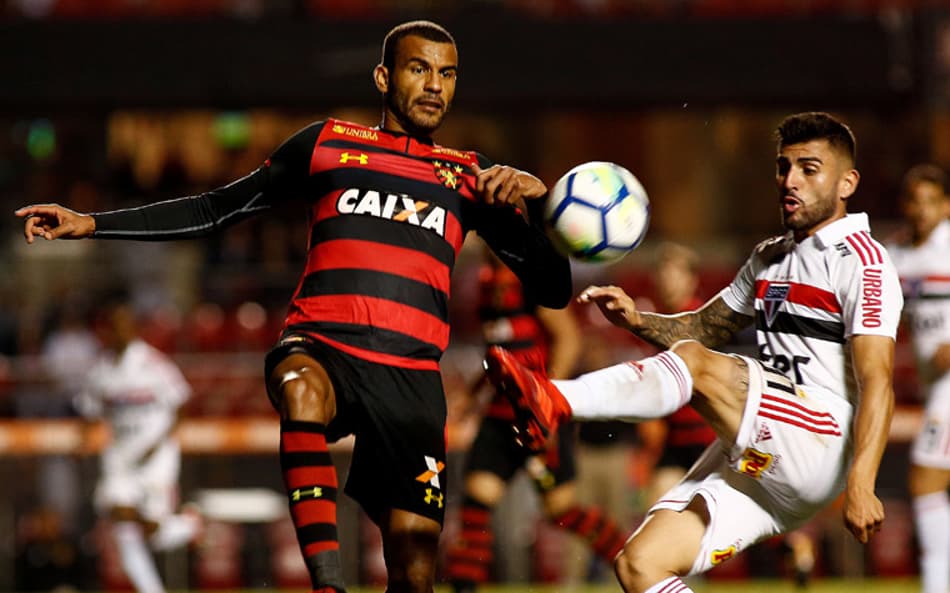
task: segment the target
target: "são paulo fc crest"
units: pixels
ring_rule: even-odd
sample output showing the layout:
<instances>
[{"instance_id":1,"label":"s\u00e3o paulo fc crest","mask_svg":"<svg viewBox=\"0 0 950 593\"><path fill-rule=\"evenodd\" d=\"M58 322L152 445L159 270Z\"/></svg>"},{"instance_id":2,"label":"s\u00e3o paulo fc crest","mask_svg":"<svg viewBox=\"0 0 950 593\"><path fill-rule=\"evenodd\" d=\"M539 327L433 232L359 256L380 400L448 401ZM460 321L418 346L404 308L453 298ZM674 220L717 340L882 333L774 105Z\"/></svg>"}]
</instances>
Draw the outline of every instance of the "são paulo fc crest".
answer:
<instances>
[{"instance_id":1,"label":"s\u00e3o paulo fc crest","mask_svg":"<svg viewBox=\"0 0 950 593\"><path fill-rule=\"evenodd\" d=\"M763 297L763 305L766 323L770 328L777 315L778 311L786 300L790 290L790 284L771 284L770 282Z\"/></svg>"},{"instance_id":2,"label":"s\u00e3o paulo fc crest","mask_svg":"<svg viewBox=\"0 0 950 593\"><path fill-rule=\"evenodd\" d=\"M442 185L449 189L458 189L462 181L462 175L464 168L460 165L449 162L435 160L433 163L435 175Z\"/></svg>"}]
</instances>

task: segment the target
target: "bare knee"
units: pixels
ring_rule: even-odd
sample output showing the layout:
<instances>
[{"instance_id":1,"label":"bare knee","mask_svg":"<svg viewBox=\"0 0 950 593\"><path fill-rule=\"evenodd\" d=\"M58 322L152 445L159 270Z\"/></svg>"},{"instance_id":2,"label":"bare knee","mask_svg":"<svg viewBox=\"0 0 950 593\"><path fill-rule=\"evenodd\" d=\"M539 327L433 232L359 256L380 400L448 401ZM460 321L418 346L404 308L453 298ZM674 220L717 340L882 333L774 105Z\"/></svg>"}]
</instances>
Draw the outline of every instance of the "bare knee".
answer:
<instances>
[{"instance_id":1,"label":"bare knee","mask_svg":"<svg viewBox=\"0 0 950 593\"><path fill-rule=\"evenodd\" d=\"M672 575L670 571L662 569L661 558L657 557L658 553L641 544L634 538L627 543L614 562L614 568L616 576L624 591L628 593L641 593Z\"/></svg>"},{"instance_id":2,"label":"bare knee","mask_svg":"<svg viewBox=\"0 0 950 593\"><path fill-rule=\"evenodd\" d=\"M685 362L691 373L695 375L703 372L706 368L710 359L715 353L703 345L698 341L693 339L679 340L671 346L670 350L679 356Z\"/></svg>"},{"instance_id":3,"label":"bare knee","mask_svg":"<svg viewBox=\"0 0 950 593\"><path fill-rule=\"evenodd\" d=\"M433 591L436 571L438 543L441 527L436 521L403 511L394 511L389 521L384 526L384 553L388 576L387 591L394 593L429 593Z\"/></svg>"},{"instance_id":4,"label":"bare knee","mask_svg":"<svg viewBox=\"0 0 950 593\"><path fill-rule=\"evenodd\" d=\"M336 416L336 405L335 394L332 383L324 367L310 357L302 354L292 354L278 364L268 379L270 391L275 394L280 405L282 417L313 422L328 423Z\"/></svg>"}]
</instances>

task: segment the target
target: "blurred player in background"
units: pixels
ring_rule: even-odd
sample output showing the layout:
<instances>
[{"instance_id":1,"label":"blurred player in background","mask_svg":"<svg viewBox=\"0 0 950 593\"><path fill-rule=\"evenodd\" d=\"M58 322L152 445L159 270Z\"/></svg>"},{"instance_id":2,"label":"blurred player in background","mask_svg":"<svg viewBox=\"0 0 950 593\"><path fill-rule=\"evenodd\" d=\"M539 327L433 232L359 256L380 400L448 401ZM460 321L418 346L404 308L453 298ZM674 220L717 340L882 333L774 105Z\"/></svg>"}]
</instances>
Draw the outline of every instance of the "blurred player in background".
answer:
<instances>
[{"instance_id":1,"label":"blurred player in background","mask_svg":"<svg viewBox=\"0 0 950 593\"><path fill-rule=\"evenodd\" d=\"M812 112L789 116L779 125L775 180L786 234L760 242L731 284L698 310L670 316L638 312L632 299L617 287L587 287L578 298L582 302L595 303L609 321L666 350L653 357L610 367L566 381L553 381L522 365L501 347L488 350L488 375L514 401L523 441L540 446L548 432L567 419L625 418L632 421L664 416L690 402L715 430L718 437L677 486L663 496L625 546L614 567L625 592L678 593L692 591L679 577L705 572L762 539L798 528L844 491L843 522L859 542L865 543L882 527L884 507L875 493L875 481L887 440L894 399L892 380L895 340L902 304L899 279L885 249L871 237L866 214L847 214L847 201L858 188L854 136L848 127L828 114ZM760 349L759 359L711 351L754 322Z\"/></svg>"},{"instance_id":2,"label":"blurred player in background","mask_svg":"<svg viewBox=\"0 0 950 593\"><path fill-rule=\"evenodd\" d=\"M526 469L542 498L544 514L554 524L586 540L596 553L610 563L623 546L626 534L619 530L615 522L597 509L580 506L576 502L574 452L574 426L564 424L545 452L534 454L516 443L511 428L515 412L501 393L494 392L469 451L465 473L461 536L449 548L446 574L457 593L469 592L488 580L493 563L493 536L490 523L492 510L504 495L508 483L518 470ZM571 374L584 343L573 314L567 309L551 309L537 305L536 296L525 290L515 274L499 259L486 249L484 262L479 271L479 315L486 345L503 345L530 368L543 369L552 377L568 378ZM482 390L477 386L472 395L476 398Z\"/></svg>"},{"instance_id":3,"label":"blurred player in background","mask_svg":"<svg viewBox=\"0 0 950 593\"><path fill-rule=\"evenodd\" d=\"M691 405L685 405L665 418L642 423L639 428L641 436L646 442L660 442L659 447L662 451L654 469L646 494L650 506L679 481L707 447L716 439L715 432ZM703 303L697 293L699 286L699 258L695 251L676 243L664 243L658 246L653 276L656 300L656 313L667 315L698 309Z\"/></svg>"},{"instance_id":4,"label":"blurred player in background","mask_svg":"<svg viewBox=\"0 0 950 593\"><path fill-rule=\"evenodd\" d=\"M254 215L287 203L302 207L311 224L306 265L291 302L280 341L265 360L268 392L281 417L280 459L292 517L315 592L344 592L336 518L337 474L326 444L348 434L357 435L345 489L382 530L389 591L431 592L434 583L438 543L444 517L446 404L438 362L449 341L448 302L452 269L467 232L476 230L532 290L541 306L566 307L572 295L570 264L554 250L541 225L547 188L537 177L508 166L494 165L479 153L437 146L431 137L453 104L459 55L453 38L442 26L424 20L394 27L383 40L382 59L372 73L383 103L381 124L375 128L333 119L314 123L287 139L258 170L228 185L201 194L113 212L84 215L56 205L36 205L19 209L28 243L38 237L167 240L205 236Z\"/></svg>"},{"instance_id":5,"label":"blurred player in background","mask_svg":"<svg viewBox=\"0 0 950 593\"><path fill-rule=\"evenodd\" d=\"M907 326L910 330L920 383L928 395L923 426L912 446L909 485L919 544L923 593L946 593L950 588L950 500L946 491L950 485L950 356L950 223L946 220L950 211L946 173L936 165L923 164L914 167L906 173L901 186L900 203L906 226L906 236L899 243L887 246L899 274L907 306L905 310Z\"/></svg>"},{"instance_id":6,"label":"blurred player in background","mask_svg":"<svg viewBox=\"0 0 950 593\"><path fill-rule=\"evenodd\" d=\"M168 357L139 338L133 309L125 295L117 291L100 304L95 323L96 333L103 347L101 359L90 369L84 388L76 399L76 408L88 421L83 449L88 449L91 421L102 418L108 426L112 438L101 455L101 476L94 495L94 504L99 515L109 519L123 569L138 593L162 593L164 589L150 551L165 551L189 543L197 536L201 526L200 516L195 512L174 513L178 503L178 482L180 466L180 448L174 434L178 421L178 411L190 396L191 390L178 368Z\"/></svg>"}]
</instances>

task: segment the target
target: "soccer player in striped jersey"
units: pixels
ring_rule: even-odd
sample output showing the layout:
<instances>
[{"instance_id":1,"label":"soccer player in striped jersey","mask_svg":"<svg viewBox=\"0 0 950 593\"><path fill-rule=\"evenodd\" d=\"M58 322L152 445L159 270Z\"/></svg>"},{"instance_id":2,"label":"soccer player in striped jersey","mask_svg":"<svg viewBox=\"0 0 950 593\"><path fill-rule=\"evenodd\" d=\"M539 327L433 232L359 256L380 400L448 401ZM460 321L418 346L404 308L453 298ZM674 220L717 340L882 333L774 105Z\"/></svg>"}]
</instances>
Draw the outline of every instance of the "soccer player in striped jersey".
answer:
<instances>
[{"instance_id":1,"label":"soccer player in striped jersey","mask_svg":"<svg viewBox=\"0 0 950 593\"><path fill-rule=\"evenodd\" d=\"M494 165L478 153L439 146L431 139L453 102L459 59L454 39L442 26L426 21L413 21L393 28L383 41L382 60L372 73L383 102L382 122L375 128L332 119L310 125L283 143L257 171L226 186L198 195L112 212L86 215L55 205L34 205L19 210L27 239L90 238L165 240L203 236L280 204L300 203L311 224L306 266L292 299L281 338L267 358L265 374L269 394L281 417L280 457L291 513L315 591L330 593L344 591L336 523L337 475L326 444L349 433L357 435L346 488L381 529L390 591L432 591L445 502L445 401L438 362L449 340L448 305L451 272L467 232L475 230L537 296L542 306L564 308L572 295L570 263L556 252L543 231L543 203L548 189L537 177L509 166Z\"/></svg>"},{"instance_id":2,"label":"soccer player in striped jersey","mask_svg":"<svg viewBox=\"0 0 950 593\"><path fill-rule=\"evenodd\" d=\"M101 455L101 476L94 495L94 503L98 514L111 520L110 526L124 571L138 593L162 593L164 589L150 550L169 550L190 542L200 533L201 517L192 512L174 513L178 500L178 481L180 465L180 447L174 435L179 409L190 396L191 390L177 366L165 355L138 337L134 312L124 293L116 292L100 303L96 321L96 332L103 346L103 357L90 369L82 391L76 396L75 407L87 420L102 419L109 425L111 440Z\"/></svg>"},{"instance_id":3,"label":"soccer player in striped jersey","mask_svg":"<svg viewBox=\"0 0 950 593\"><path fill-rule=\"evenodd\" d=\"M905 321L910 330L921 388L926 390L927 400L923 426L912 446L909 486L920 548L920 567L923 593L946 593L950 588L950 501L946 492L950 484L950 353L950 260L946 257L950 250L950 199L947 194L947 176L936 165L924 164L910 168L902 181L900 203L906 223L907 237L887 247L898 271L906 302Z\"/></svg>"},{"instance_id":4,"label":"soccer player in striped jersey","mask_svg":"<svg viewBox=\"0 0 950 593\"><path fill-rule=\"evenodd\" d=\"M629 296L617 287L588 287L577 299L596 304L609 321L667 350L653 357L601 369L569 381L553 381L521 365L503 349L490 350L487 360L489 376L509 395L517 409L522 439L537 445L562 420L620 418L633 421L667 415L690 401L719 436L680 482L655 504L614 565L625 592L682 593L691 590L680 577L704 572L766 537L796 529L844 491L843 521L862 544L881 528L884 507L875 493L875 480L886 443L893 405L892 374L895 336L903 301L897 274L885 249L871 237L866 214L848 214L846 206L858 186L854 137L848 127L828 114L814 112L791 115L779 125L775 180L786 234L760 243L729 286L696 311L667 316L639 312ZM758 359L720 353L711 349L754 322L760 351Z\"/></svg>"}]
</instances>

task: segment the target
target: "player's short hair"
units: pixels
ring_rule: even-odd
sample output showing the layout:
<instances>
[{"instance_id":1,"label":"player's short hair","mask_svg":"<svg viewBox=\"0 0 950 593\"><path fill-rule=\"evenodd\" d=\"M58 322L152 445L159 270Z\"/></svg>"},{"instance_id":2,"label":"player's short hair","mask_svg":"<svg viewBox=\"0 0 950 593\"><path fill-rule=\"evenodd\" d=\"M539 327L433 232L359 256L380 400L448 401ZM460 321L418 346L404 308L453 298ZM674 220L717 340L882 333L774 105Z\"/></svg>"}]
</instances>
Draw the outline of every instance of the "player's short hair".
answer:
<instances>
[{"instance_id":1,"label":"player's short hair","mask_svg":"<svg viewBox=\"0 0 950 593\"><path fill-rule=\"evenodd\" d=\"M940 167L934 164L928 163L922 163L914 166L905 173L901 183L901 197L908 197L914 185L921 182L931 183L939 187L942 193L946 196L948 189L948 177L945 171Z\"/></svg>"},{"instance_id":2,"label":"player's short hair","mask_svg":"<svg viewBox=\"0 0 950 593\"><path fill-rule=\"evenodd\" d=\"M400 40L407 36L414 35L431 41L455 44L454 37L443 27L433 22L425 20L416 20L403 23L395 27L388 32L383 41L382 48L381 65L390 70L394 67L396 51Z\"/></svg>"},{"instance_id":3,"label":"player's short hair","mask_svg":"<svg viewBox=\"0 0 950 593\"><path fill-rule=\"evenodd\" d=\"M850 157L852 163L856 162L856 141L853 133L848 126L830 114L823 112L805 112L788 116L780 124L776 130L776 136L779 149L789 145L803 143L814 140L824 139L832 146Z\"/></svg>"},{"instance_id":4,"label":"player's short hair","mask_svg":"<svg viewBox=\"0 0 950 593\"><path fill-rule=\"evenodd\" d=\"M111 315L116 311L123 308L128 308L134 311L132 293L125 285L109 285L101 288L97 293L95 299L94 314L96 318L102 318Z\"/></svg>"}]
</instances>

